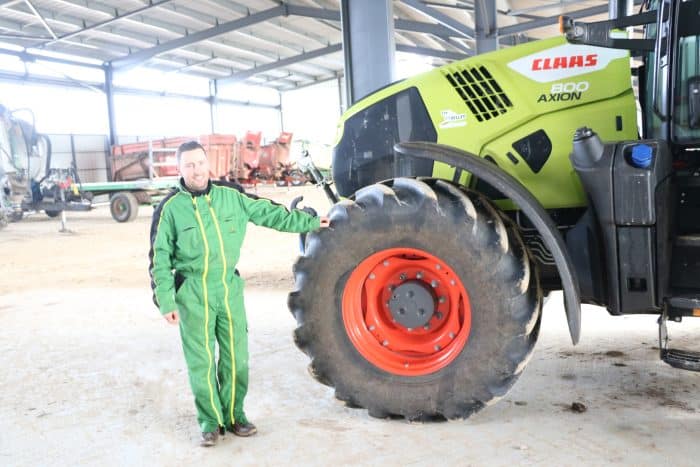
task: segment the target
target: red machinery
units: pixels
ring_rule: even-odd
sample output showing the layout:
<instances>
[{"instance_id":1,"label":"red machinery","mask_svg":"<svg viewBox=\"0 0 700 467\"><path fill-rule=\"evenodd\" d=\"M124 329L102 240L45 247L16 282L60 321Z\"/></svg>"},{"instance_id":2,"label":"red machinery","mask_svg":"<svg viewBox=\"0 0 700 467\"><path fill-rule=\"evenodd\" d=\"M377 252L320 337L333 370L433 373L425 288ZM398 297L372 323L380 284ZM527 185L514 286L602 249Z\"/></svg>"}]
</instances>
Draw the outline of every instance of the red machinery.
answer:
<instances>
[{"instance_id":1,"label":"red machinery","mask_svg":"<svg viewBox=\"0 0 700 467\"><path fill-rule=\"evenodd\" d=\"M224 178L250 185L261 183L276 183L280 185L300 185L306 182L305 178L290 159L290 147L293 133L283 131L276 140L269 144L261 145L262 136L261 132L248 131L240 142L232 135L216 134L202 135L197 139L203 146L209 155L211 176L216 179ZM178 172L175 151L179 145L194 138L175 137L112 146L111 155L112 181L125 181L172 176L177 176Z\"/></svg>"},{"instance_id":2,"label":"red machinery","mask_svg":"<svg viewBox=\"0 0 700 467\"><path fill-rule=\"evenodd\" d=\"M171 176L178 176L177 163L175 153L178 145L195 138L175 137L112 146L111 158L112 181L122 181ZM238 148L237 139L234 135L210 134L201 136L197 139L203 146L209 155L211 176L215 178L226 177L238 164Z\"/></svg>"},{"instance_id":3,"label":"red machinery","mask_svg":"<svg viewBox=\"0 0 700 467\"><path fill-rule=\"evenodd\" d=\"M280 185L292 184L297 185L303 184L306 180L298 170L293 168L294 163L290 161L290 147L293 133L283 131L276 140L269 144L260 146L261 133L248 131L241 143L240 158L238 169L234 174L235 179L245 184L256 185L260 183L276 183ZM289 182L293 179L294 183Z\"/></svg>"}]
</instances>

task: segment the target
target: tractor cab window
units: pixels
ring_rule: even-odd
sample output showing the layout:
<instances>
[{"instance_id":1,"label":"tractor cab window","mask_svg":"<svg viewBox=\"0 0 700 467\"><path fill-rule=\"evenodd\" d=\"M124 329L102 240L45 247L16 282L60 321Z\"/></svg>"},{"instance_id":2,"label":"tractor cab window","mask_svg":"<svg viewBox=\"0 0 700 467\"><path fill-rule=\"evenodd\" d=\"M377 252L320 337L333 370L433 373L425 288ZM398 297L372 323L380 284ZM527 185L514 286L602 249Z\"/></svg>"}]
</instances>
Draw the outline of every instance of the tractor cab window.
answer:
<instances>
[{"instance_id":1,"label":"tractor cab window","mask_svg":"<svg viewBox=\"0 0 700 467\"><path fill-rule=\"evenodd\" d=\"M644 98L644 108L645 112L644 119L644 138L666 138L663 122L666 118L666 91L668 87L668 76L667 72L668 56L664 53L664 57L657 57L657 51L646 52L645 63L645 69L646 75L644 80L645 88L639 92ZM652 23L645 26L644 31L644 37L648 39L657 39L657 23ZM659 0L653 0L648 4L649 10L659 10ZM666 40L661 48L657 46L658 49L666 49ZM667 8L664 12L664 18L668 18Z\"/></svg>"},{"instance_id":2,"label":"tractor cab window","mask_svg":"<svg viewBox=\"0 0 700 467\"><path fill-rule=\"evenodd\" d=\"M665 139L669 137L676 143L684 144L700 140L700 109L692 111L699 105L697 95L694 105L692 97L700 91L700 21L697 16L700 9L700 0L688 0L677 3L675 26L675 38L670 36L670 28L663 26L660 41L657 37L658 24L648 24L645 29L645 38L657 38L657 50L647 53L645 63L645 88L642 92L645 105L644 137ZM650 1L649 9L662 8L662 23L669 25L675 21L670 16L670 2ZM671 135L667 134L669 125Z\"/></svg>"},{"instance_id":3,"label":"tractor cab window","mask_svg":"<svg viewBox=\"0 0 700 467\"><path fill-rule=\"evenodd\" d=\"M700 0L682 2L679 6L678 25L678 48L676 54L676 73L674 83L674 98L672 102L672 136L674 141L682 144L700 140L700 110L697 106L700 102L700 16Z\"/></svg>"}]
</instances>

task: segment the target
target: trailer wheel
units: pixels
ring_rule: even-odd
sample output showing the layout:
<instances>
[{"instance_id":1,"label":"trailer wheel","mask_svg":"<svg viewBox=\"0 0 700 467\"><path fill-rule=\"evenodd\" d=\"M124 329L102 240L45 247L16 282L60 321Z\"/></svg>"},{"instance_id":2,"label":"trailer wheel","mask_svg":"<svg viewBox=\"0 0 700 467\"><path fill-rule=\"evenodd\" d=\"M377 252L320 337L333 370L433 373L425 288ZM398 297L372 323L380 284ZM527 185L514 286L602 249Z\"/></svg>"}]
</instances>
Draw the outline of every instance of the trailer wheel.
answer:
<instances>
[{"instance_id":1,"label":"trailer wheel","mask_svg":"<svg viewBox=\"0 0 700 467\"><path fill-rule=\"evenodd\" d=\"M61 212L61 210L45 210L45 213L48 217L53 218L57 217Z\"/></svg>"},{"instance_id":2,"label":"trailer wheel","mask_svg":"<svg viewBox=\"0 0 700 467\"><path fill-rule=\"evenodd\" d=\"M485 197L440 180L398 179L364 188L356 193L355 200L342 200L330 210L332 229L323 229L308 235L305 253L294 266L296 290L289 295L289 306L298 323L294 336L297 346L311 357L310 373L323 383L335 387L335 396L352 407L365 407L373 417L402 416L412 420L441 418L464 419L507 392L523 369L533 349L539 330L542 296L536 268L515 226L501 215Z\"/></svg>"},{"instance_id":3,"label":"trailer wheel","mask_svg":"<svg viewBox=\"0 0 700 467\"><path fill-rule=\"evenodd\" d=\"M132 192L117 192L110 197L110 211L113 218L118 222L129 222L136 218L138 211L138 201Z\"/></svg>"}]
</instances>

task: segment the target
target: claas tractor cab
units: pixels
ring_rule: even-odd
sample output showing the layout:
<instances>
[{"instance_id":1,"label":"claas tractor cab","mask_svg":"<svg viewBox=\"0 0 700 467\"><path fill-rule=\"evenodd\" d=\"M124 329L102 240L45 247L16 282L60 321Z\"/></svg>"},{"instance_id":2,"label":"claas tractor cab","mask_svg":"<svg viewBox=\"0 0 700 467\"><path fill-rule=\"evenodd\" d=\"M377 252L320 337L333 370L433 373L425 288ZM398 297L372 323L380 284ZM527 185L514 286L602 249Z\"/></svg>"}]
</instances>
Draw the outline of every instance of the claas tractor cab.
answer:
<instances>
[{"instance_id":1,"label":"claas tractor cab","mask_svg":"<svg viewBox=\"0 0 700 467\"><path fill-rule=\"evenodd\" d=\"M353 105L340 119L334 151L332 173L334 186L341 198L330 210L331 228L308 235L304 254L295 265L296 290L289 295L289 306L297 321L295 343L311 357L310 371L318 380L335 388L336 398L379 417L399 415L409 419L464 418L504 395L512 387L529 359L538 336L543 299L551 291L562 290L569 329L574 345L580 339L581 303L603 306L613 315L650 314L659 316L661 358L677 368L700 370L700 353L669 349L665 322L700 313L700 0L647 1L640 14L589 24L562 18L564 36L532 42L462 60L382 88ZM631 58L642 65L633 70L638 82L641 122L633 86ZM644 37L621 37L628 27L642 27Z\"/></svg>"}]
</instances>

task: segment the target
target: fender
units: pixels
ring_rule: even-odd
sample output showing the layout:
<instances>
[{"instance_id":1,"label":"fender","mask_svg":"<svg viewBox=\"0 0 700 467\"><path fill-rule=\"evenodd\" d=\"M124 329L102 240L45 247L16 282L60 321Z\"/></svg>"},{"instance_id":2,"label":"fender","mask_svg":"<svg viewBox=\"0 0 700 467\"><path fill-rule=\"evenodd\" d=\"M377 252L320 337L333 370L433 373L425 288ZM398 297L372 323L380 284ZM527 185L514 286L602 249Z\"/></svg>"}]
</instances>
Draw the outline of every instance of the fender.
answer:
<instances>
[{"instance_id":1,"label":"fender","mask_svg":"<svg viewBox=\"0 0 700 467\"><path fill-rule=\"evenodd\" d=\"M564 293L566 315L571 338L574 345L578 343L580 337L581 315L579 286L574 267L563 238L549 215L536 198L515 178L496 166L470 153L441 144L422 142L397 143L394 147L395 154L438 161L468 172L489 184L515 203L533 224L542 238L545 244L554 257L560 276Z\"/></svg>"}]
</instances>

